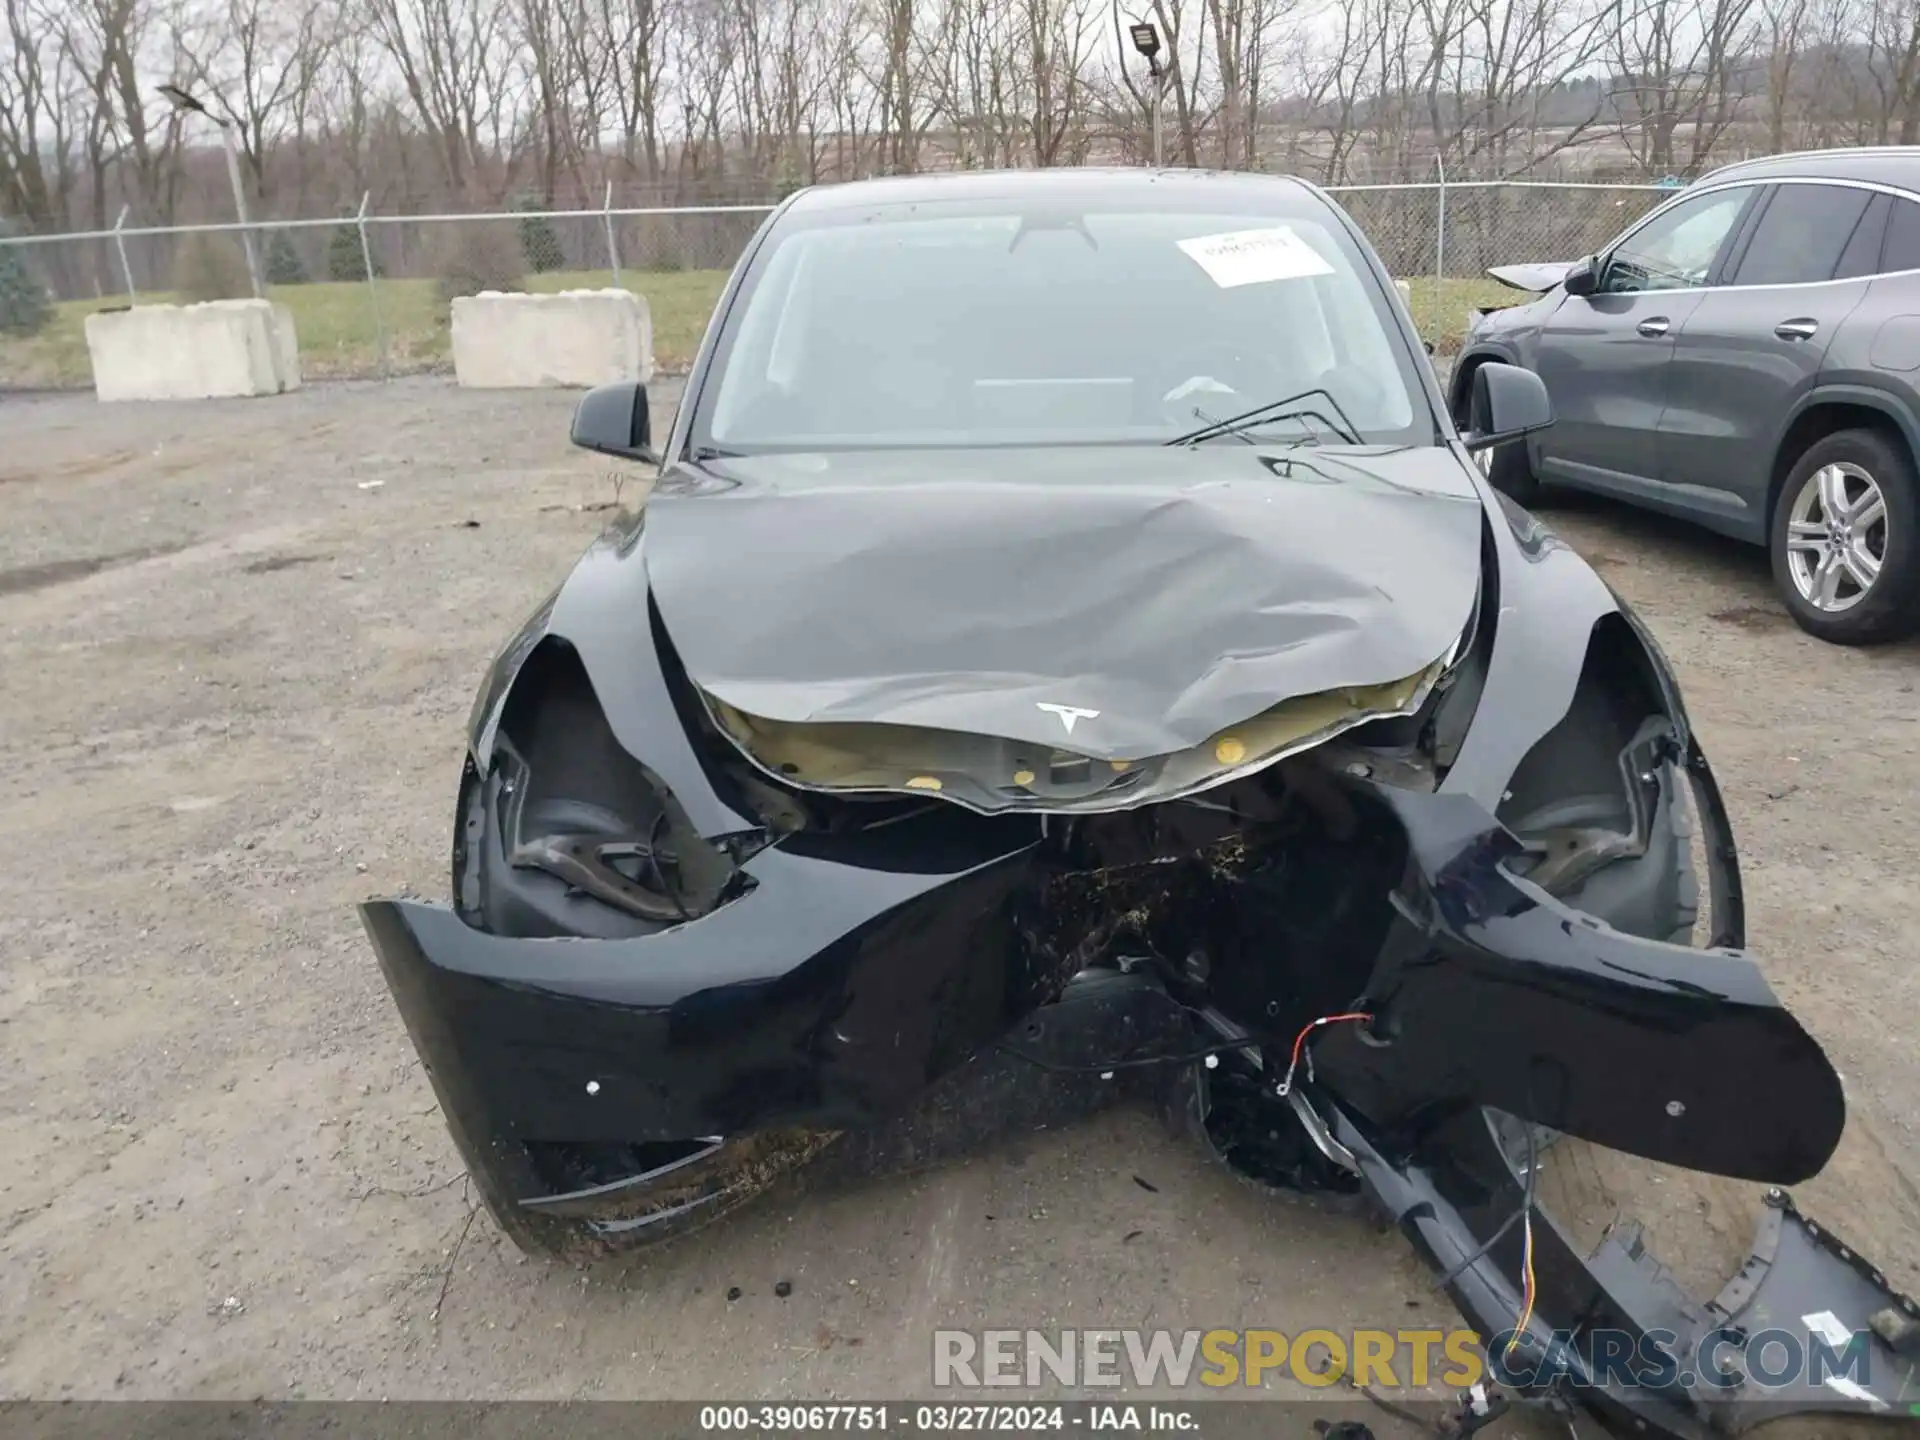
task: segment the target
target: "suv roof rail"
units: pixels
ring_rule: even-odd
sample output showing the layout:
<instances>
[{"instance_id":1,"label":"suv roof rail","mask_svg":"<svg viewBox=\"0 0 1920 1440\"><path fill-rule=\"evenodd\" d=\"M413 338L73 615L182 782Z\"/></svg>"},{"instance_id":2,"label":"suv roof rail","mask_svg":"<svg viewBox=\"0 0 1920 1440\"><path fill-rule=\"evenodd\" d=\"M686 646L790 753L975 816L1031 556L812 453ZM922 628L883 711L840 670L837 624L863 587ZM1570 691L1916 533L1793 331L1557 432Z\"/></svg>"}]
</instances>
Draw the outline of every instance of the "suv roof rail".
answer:
<instances>
[{"instance_id":1,"label":"suv roof rail","mask_svg":"<svg viewBox=\"0 0 1920 1440\"><path fill-rule=\"evenodd\" d=\"M1866 156L1896 156L1903 155L1920 158L1920 145L1881 145L1872 146L1829 147L1750 157L1714 168L1699 177L1701 181L1726 175L1745 168L1823 156L1859 155Z\"/></svg>"}]
</instances>

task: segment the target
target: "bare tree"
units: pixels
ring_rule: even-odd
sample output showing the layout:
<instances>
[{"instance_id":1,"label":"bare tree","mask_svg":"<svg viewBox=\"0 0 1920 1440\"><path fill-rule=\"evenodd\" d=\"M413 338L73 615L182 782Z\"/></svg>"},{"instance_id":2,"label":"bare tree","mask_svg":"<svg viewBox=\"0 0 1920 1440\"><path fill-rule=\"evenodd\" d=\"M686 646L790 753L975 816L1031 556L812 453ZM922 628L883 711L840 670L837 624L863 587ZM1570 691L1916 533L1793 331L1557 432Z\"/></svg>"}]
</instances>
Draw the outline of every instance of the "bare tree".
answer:
<instances>
[{"instance_id":1,"label":"bare tree","mask_svg":"<svg viewBox=\"0 0 1920 1440\"><path fill-rule=\"evenodd\" d=\"M952 163L963 170L1012 164L1015 122L1011 112L1013 85L1009 56L998 35L1006 6L1002 0L946 0L928 10L927 19L925 82L929 99L943 117Z\"/></svg>"},{"instance_id":2,"label":"bare tree","mask_svg":"<svg viewBox=\"0 0 1920 1440\"><path fill-rule=\"evenodd\" d=\"M629 172L639 170L650 182L662 174L662 122L666 97L667 33L673 16L670 0L591 0L593 24L588 32L614 59L612 83L623 160Z\"/></svg>"},{"instance_id":3,"label":"bare tree","mask_svg":"<svg viewBox=\"0 0 1920 1440\"><path fill-rule=\"evenodd\" d=\"M782 188L818 180L820 173L823 122L830 118L829 10L822 0L781 0L766 31L773 51L762 67L768 81L765 92L768 111L764 128L776 143L768 158L769 173Z\"/></svg>"},{"instance_id":4,"label":"bare tree","mask_svg":"<svg viewBox=\"0 0 1920 1440\"><path fill-rule=\"evenodd\" d=\"M1541 102L1601 60L1607 35L1620 25L1620 0L1591 4L1576 0L1462 0L1453 10L1453 44L1435 49L1445 57L1432 70L1430 105L1436 148L1455 172L1501 177L1522 173L1598 137L1602 120L1600 97L1584 110L1562 115L1551 125L1541 122Z\"/></svg>"},{"instance_id":5,"label":"bare tree","mask_svg":"<svg viewBox=\"0 0 1920 1440\"><path fill-rule=\"evenodd\" d=\"M1766 76L1765 115L1768 146L1776 151L1786 148L1790 113L1794 106L1796 81L1813 17L1812 0L1761 0L1761 21L1765 42Z\"/></svg>"},{"instance_id":6,"label":"bare tree","mask_svg":"<svg viewBox=\"0 0 1920 1440\"><path fill-rule=\"evenodd\" d=\"M338 203L348 203L373 187L369 169L371 136L376 105L374 52L376 48L358 26L343 25L324 56L312 98L314 145L331 165L336 181L345 181Z\"/></svg>"},{"instance_id":7,"label":"bare tree","mask_svg":"<svg viewBox=\"0 0 1920 1440\"><path fill-rule=\"evenodd\" d=\"M268 158L273 149L299 132L335 33L330 16L315 0L220 0L210 9L190 16L181 30L181 64L188 83L233 128L252 189L262 200L269 195Z\"/></svg>"},{"instance_id":8,"label":"bare tree","mask_svg":"<svg viewBox=\"0 0 1920 1440\"><path fill-rule=\"evenodd\" d=\"M495 81L502 42L502 14L495 0L365 0L365 19L372 34L397 71L420 127L434 146L447 185L455 195L467 191L474 180L484 119L497 128L502 113Z\"/></svg>"},{"instance_id":9,"label":"bare tree","mask_svg":"<svg viewBox=\"0 0 1920 1440\"><path fill-rule=\"evenodd\" d=\"M916 26L917 10L915 0L874 0L877 23L875 30L875 56L865 74L878 93L879 164L887 173L902 174L918 171L921 139L933 119L923 97L923 67Z\"/></svg>"},{"instance_id":10,"label":"bare tree","mask_svg":"<svg viewBox=\"0 0 1920 1440\"><path fill-rule=\"evenodd\" d=\"M1323 50L1303 52L1300 57L1302 82L1301 115L1323 151L1321 177L1331 183L1349 178L1350 161L1361 142L1361 122L1368 98L1377 85L1370 68L1371 58L1385 47L1384 34L1389 15L1385 6L1367 3L1342 3L1333 10L1331 35Z\"/></svg>"},{"instance_id":11,"label":"bare tree","mask_svg":"<svg viewBox=\"0 0 1920 1440\"><path fill-rule=\"evenodd\" d=\"M570 100L574 81L567 44L561 0L509 0L505 24L516 59L516 68L531 100L523 139L530 154L540 200L551 206L555 198L557 174L563 163L573 168L576 194L585 188L580 182L579 157L573 143Z\"/></svg>"},{"instance_id":12,"label":"bare tree","mask_svg":"<svg viewBox=\"0 0 1920 1440\"><path fill-rule=\"evenodd\" d=\"M1616 132L1645 174L1693 173L1702 167L1735 118L1738 95L1734 80L1750 53L1750 19L1755 0L1639 0L1635 9L1623 17L1610 47L1618 78L1612 96Z\"/></svg>"},{"instance_id":13,"label":"bare tree","mask_svg":"<svg viewBox=\"0 0 1920 1440\"><path fill-rule=\"evenodd\" d=\"M863 173L868 164L869 139L879 131L880 98L875 87L867 83L863 55L868 46L872 15L866 0L826 0L830 8L826 32L829 37L823 52L823 85L831 104L834 132L834 177L845 179Z\"/></svg>"},{"instance_id":14,"label":"bare tree","mask_svg":"<svg viewBox=\"0 0 1920 1440\"><path fill-rule=\"evenodd\" d=\"M1219 74L1220 112L1217 129L1220 163L1229 168L1252 168L1259 163L1260 118L1273 30L1297 9L1292 0L1205 0L1205 8L1212 27Z\"/></svg>"},{"instance_id":15,"label":"bare tree","mask_svg":"<svg viewBox=\"0 0 1920 1440\"><path fill-rule=\"evenodd\" d=\"M1800 124L1799 145L1865 144L1879 132L1872 97L1870 53L1867 38L1877 7L1851 0L1814 0L1808 55L1794 66L1799 78L1791 111Z\"/></svg>"},{"instance_id":16,"label":"bare tree","mask_svg":"<svg viewBox=\"0 0 1920 1440\"><path fill-rule=\"evenodd\" d=\"M1162 35L1165 152L1173 164L1305 169L1331 182L1449 175L1687 174L1751 148L1920 139L1920 0L345 0L345 10L316 0L0 0L0 213L34 226L110 222L124 200L148 220L224 213L224 187L209 135L156 99L155 84L177 78L201 95L237 136L252 191L285 215L352 209L365 191L381 209L492 203L528 187L556 206L594 202L610 177L693 197L780 192L814 181L944 168L1142 161L1152 95L1126 26L1149 20ZM1490 246L1507 215L1491 200L1477 214Z\"/></svg>"},{"instance_id":17,"label":"bare tree","mask_svg":"<svg viewBox=\"0 0 1920 1440\"><path fill-rule=\"evenodd\" d=\"M1911 144L1920 137L1920 4L1914 0L1878 0L1871 9L1867 34L1867 69L1876 97L1876 139L1881 143Z\"/></svg>"},{"instance_id":18,"label":"bare tree","mask_svg":"<svg viewBox=\"0 0 1920 1440\"><path fill-rule=\"evenodd\" d=\"M109 190L119 182L145 215L170 222L179 185L180 115L147 88L156 80L181 78L178 15L162 16L151 0L81 0L62 12L60 38L85 98L86 115L80 143L86 164L91 217L97 227L108 223Z\"/></svg>"},{"instance_id":19,"label":"bare tree","mask_svg":"<svg viewBox=\"0 0 1920 1440\"><path fill-rule=\"evenodd\" d=\"M736 13L729 0L685 0L680 11L673 62L679 74L682 111L680 169L683 179L695 180L726 175L728 135L732 129L731 78L737 47Z\"/></svg>"},{"instance_id":20,"label":"bare tree","mask_svg":"<svg viewBox=\"0 0 1920 1440\"><path fill-rule=\"evenodd\" d=\"M0 11L5 25L0 54L0 213L18 217L31 227L52 229L68 222L71 193L76 182L73 131L75 118L70 51L57 42L54 16L34 0L2 0Z\"/></svg>"},{"instance_id":21,"label":"bare tree","mask_svg":"<svg viewBox=\"0 0 1920 1440\"><path fill-rule=\"evenodd\" d=\"M1030 164L1050 166L1083 159L1085 111L1090 97L1086 70L1091 60L1093 33L1091 9L1083 0L1021 0L1015 15L1015 35L1025 62L1021 86Z\"/></svg>"}]
</instances>

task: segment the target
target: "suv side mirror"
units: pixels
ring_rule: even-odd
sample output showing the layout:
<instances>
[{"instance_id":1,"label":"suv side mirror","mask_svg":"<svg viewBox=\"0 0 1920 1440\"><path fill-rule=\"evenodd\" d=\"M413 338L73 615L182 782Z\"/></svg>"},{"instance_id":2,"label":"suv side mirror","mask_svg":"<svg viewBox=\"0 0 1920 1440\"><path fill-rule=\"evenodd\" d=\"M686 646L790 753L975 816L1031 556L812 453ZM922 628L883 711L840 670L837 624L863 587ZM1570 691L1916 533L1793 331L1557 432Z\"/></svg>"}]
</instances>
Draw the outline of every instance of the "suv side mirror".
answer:
<instances>
[{"instance_id":1,"label":"suv side mirror","mask_svg":"<svg viewBox=\"0 0 1920 1440\"><path fill-rule=\"evenodd\" d=\"M1599 267L1597 258L1590 256L1580 262L1569 271L1562 282L1566 294L1573 296L1587 296L1596 292L1599 281Z\"/></svg>"},{"instance_id":2,"label":"suv side mirror","mask_svg":"<svg viewBox=\"0 0 1920 1440\"><path fill-rule=\"evenodd\" d=\"M1537 373L1500 362L1488 362L1477 367L1471 379L1469 427L1461 438L1468 451L1487 450L1553 425L1555 417L1549 394Z\"/></svg>"},{"instance_id":3,"label":"suv side mirror","mask_svg":"<svg viewBox=\"0 0 1920 1440\"><path fill-rule=\"evenodd\" d=\"M644 384L628 381L599 386L589 391L577 405L571 425L571 443L604 454L659 464L661 459L651 446L648 394Z\"/></svg>"}]
</instances>

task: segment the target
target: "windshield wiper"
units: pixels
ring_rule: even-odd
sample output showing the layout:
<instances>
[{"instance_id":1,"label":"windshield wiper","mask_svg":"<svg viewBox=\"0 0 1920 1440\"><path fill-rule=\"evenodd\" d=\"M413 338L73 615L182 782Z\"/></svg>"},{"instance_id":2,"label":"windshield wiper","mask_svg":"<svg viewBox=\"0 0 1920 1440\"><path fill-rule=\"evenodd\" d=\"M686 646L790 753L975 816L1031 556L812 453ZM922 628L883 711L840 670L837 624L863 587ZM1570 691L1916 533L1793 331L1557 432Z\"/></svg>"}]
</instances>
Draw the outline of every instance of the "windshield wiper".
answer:
<instances>
[{"instance_id":1,"label":"windshield wiper","mask_svg":"<svg viewBox=\"0 0 1920 1440\"><path fill-rule=\"evenodd\" d=\"M1219 427L1227 422L1208 415L1196 405L1191 413L1207 423L1207 428ZM1235 437L1250 445L1255 445L1259 443L1251 436L1242 431L1235 433ZM1169 444L1180 443L1176 440L1167 442Z\"/></svg>"},{"instance_id":2,"label":"windshield wiper","mask_svg":"<svg viewBox=\"0 0 1920 1440\"><path fill-rule=\"evenodd\" d=\"M1350 445L1364 444L1357 429L1334 395L1324 388L1315 387L1261 405L1164 441L1167 446L1193 446L1221 435L1240 434L1262 420L1295 419L1312 419ZM1316 396L1323 397L1340 423L1336 423L1318 408L1300 403Z\"/></svg>"}]
</instances>

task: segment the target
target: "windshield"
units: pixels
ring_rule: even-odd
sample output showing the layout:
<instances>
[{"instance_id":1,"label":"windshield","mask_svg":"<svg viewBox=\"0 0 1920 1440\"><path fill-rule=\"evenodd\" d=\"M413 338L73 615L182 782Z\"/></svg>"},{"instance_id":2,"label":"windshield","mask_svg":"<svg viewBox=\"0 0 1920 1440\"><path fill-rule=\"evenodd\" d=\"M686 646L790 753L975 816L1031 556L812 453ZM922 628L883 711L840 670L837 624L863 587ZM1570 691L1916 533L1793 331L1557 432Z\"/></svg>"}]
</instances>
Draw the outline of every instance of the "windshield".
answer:
<instances>
[{"instance_id":1,"label":"windshield","mask_svg":"<svg viewBox=\"0 0 1920 1440\"><path fill-rule=\"evenodd\" d=\"M733 453L829 449L1115 443L1433 443L1434 423L1411 369L1409 347L1388 329L1386 299L1356 244L1310 193L1276 185L1275 213L1181 211L1150 189L1131 202L1161 209L1091 208L1071 197L1042 206L1025 197L789 212L756 255L716 348L716 382L704 388L694 429L700 443ZM1265 406L1257 418L1209 433L1205 427Z\"/></svg>"}]
</instances>

